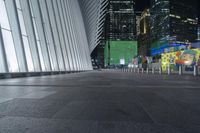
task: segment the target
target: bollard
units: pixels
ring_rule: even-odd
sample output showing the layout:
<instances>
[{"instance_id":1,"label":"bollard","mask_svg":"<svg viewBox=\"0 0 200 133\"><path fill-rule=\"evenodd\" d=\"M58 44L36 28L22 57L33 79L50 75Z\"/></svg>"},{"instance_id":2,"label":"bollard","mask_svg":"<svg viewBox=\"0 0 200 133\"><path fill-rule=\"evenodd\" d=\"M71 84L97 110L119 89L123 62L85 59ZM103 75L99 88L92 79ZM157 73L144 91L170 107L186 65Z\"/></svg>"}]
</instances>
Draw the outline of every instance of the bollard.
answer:
<instances>
[{"instance_id":1,"label":"bollard","mask_svg":"<svg viewBox=\"0 0 200 133\"><path fill-rule=\"evenodd\" d=\"M138 73L140 73L140 68L138 68Z\"/></svg>"},{"instance_id":2,"label":"bollard","mask_svg":"<svg viewBox=\"0 0 200 133\"><path fill-rule=\"evenodd\" d=\"M146 71L147 75L149 72L149 68L147 68Z\"/></svg>"},{"instance_id":3,"label":"bollard","mask_svg":"<svg viewBox=\"0 0 200 133\"><path fill-rule=\"evenodd\" d=\"M162 67L159 67L159 73L161 76L162 72Z\"/></svg>"},{"instance_id":4,"label":"bollard","mask_svg":"<svg viewBox=\"0 0 200 133\"><path fill-rule=\"evenodd\" d=\"M179 75L182 75L182 66L180 64L179 69Z\"/></svg>"},{"instance_id":5,"label":"bollard","mask_svg":"<svg viewBox=\"0 0 200 133\"><path fill-rule=\"evenodd\" d=\"M198 66L194 65L194 76L197 76L197 67Z\"/></svg>"},{"instance_id":6,"label":"bollard","mask_svg":"<svg viewBox=\"0 0 200 133\"><path fill-rule=\"evenodd\" d=\"M134 74L136 72L136 68L134 68Z\"/></svg>"},{"instance_id":7,"label":"bollard","mask_svg":"<svg viewBox=\"0 0 200 133\"><path fill-rule=\"evenodd\" d=\"M168 75L172 74L171 73L171 69L169 64L168 66Z\"/></svg>"},{"instance_id":8,"label":"bollard","mask_svg":"<svg viewBox=\"0 0 200 133\"><path fill-rule=\"evenodd\" d=\"M142 75L144 72L144 68L142 68Z\"/></svg>"},{"instance_id":9,"label":"bollard","mask_svg":"<svg viewBox=\"0 0 200 133\"><path fill-rule=\"evenodd\" d=\"M155 70L156 69L152 68L152 74L155 74Z\"/></svg>"}]
</instances>

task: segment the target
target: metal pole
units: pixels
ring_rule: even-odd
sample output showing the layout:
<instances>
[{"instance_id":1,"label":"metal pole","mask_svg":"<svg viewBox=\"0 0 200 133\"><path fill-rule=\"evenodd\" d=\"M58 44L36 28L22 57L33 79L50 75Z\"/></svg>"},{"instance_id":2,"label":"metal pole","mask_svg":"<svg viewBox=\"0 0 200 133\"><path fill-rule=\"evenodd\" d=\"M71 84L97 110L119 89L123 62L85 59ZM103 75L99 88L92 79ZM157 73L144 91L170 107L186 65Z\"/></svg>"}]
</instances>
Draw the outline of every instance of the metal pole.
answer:
<instances>
[{"instance_id":1,"label":"metal pole","mask_svg":"<svg viewBox=\"0 0 200 133\"><path fill-rule=\"evenodd\" d=\"M179 75L182 75L182 66L180 64L179 69Z\"/></svg>"},{"instance_id":2,"label":"metal pole","mask_svg":"<svg viewBox=\"0 0 200 133\"><path fill-rule=\"evenodd\" d=\"M194 76L197 76L197 67L198 66L194 65Z\"/></svg>"},{"instance_id":3,"label":"metal pole","mask_svg":"<svg viewBox=\"0 0 200 133\"><path fill-rule=\"evenodd\" d=\"M171 73L170 63L168 66L168 75L172 74Z\"/></svg>"},{"instance_id":4,"label":"metal pole","mask_svg":"<svg viewBox=\"0 0 200 133\"><path fill-rule=\"evenodd\" d=\"M148 67L146 71L148 75L149 72L149 68Z\"/></svg>"},{"instance_id":5,"label":"metal pole","mask_svg":"<svg viewBox=\"0 0 200 133\"><path fill-rule=\"evenodd\" d=\"M152 74L156 73L155 72L155 69L153 67L152 69Z\"/></svg>"},{"instance_id":6,"label":"metal pole","mask_svg":"<svg viewBox=\"0 0 200 133\"><path fill-rule=\"evenodd\" d=\"M159 73L161 76L162 72L162 67L159 67Z\"/></svg>"}]
</instances>

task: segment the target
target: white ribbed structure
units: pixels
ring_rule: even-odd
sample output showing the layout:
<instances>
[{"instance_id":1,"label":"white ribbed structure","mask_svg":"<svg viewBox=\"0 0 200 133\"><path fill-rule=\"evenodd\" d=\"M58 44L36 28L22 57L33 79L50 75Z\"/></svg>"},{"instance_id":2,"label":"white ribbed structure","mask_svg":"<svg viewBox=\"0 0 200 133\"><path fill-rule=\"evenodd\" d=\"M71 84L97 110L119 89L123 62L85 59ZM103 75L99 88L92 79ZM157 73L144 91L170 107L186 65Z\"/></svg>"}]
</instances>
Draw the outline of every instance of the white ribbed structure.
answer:
<instances>
[{"instance_id":1,"label":"white ribbed structure","mask_svg":"<svg viewBox=\"0 0 200 133\"><path fill-rule=\"evenodd\" d=\"M81 6L82 11L86 29L89 45L90 51L91 53L100 42L100 37L102 32L105 19L106 12L106 8L108 4L108 0L79 0L79 2Z\"/></svg>"},{"instance_id":2,"label":"white ribbed structure","mask_svg":"<svg viewBox=\"0 0 200 133\"><path fill-rule=\"evenodd\" d=\"M107 0L0 0L0 73L27 72L40 72L73 71L92 70L92 66L90 56L90 54L94 48L98 45L100 36L105 18L105 9L107 4Z\"/></svg>"}]
</instances>

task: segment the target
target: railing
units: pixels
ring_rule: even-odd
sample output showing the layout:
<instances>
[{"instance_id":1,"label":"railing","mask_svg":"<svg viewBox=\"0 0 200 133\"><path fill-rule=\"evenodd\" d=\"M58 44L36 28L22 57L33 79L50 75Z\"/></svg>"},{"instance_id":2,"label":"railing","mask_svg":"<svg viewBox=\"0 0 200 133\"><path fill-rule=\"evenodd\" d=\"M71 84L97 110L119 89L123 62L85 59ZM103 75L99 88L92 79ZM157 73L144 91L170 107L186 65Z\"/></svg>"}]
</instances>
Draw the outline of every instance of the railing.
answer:
<instances>
[{"instance_id":1,"label":"railing","mask_svg":"<svg viewBox=\"0 0 200 133\"><path fill-rule=\"evenodd\" d=\"M113 71L128 72L134 73L149 74L161 74L159 75L165 74L169 75L176 74L180 75L189 74L194 76L198 76L200 74L200 70L198 70L198 66L193 66L193 71L187 72L183 72L183 67L181 66L179 66L178 71L172 71L171 67L169 66L168 65L167 71L164 72L162 69L162 67L145 68L146 69L142 68L124 68L118 69L120 68L114 69L109 69Z\"/></svg>"}]
</instances>

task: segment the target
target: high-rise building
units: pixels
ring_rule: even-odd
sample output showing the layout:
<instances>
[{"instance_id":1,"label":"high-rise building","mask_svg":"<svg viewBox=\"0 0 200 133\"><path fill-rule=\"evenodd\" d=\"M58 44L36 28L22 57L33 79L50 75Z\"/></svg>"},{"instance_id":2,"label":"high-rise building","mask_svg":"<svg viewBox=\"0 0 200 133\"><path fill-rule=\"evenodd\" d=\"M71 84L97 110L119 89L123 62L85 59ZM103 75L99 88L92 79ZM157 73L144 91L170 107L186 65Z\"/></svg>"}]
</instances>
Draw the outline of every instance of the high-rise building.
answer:
<instances>
[{"instance_id":1,"label":"high-rise building","mask_svg":"<svg viewBox=\"0 0 200 133\"><path fill-rule=\"evenodd\" d=\"M136 32L136 17L134 9L135 9L135 0L110 0L109 3L109 7L107 23L107 39L112 40L136 40L137 37Z\"/></svg>"},{"instance_id":2,"label":"high-rise building","mask_svg":"<svg viewBox=\"0 0 200 133\"><path fill-rule=\"evenodd\" d=\"M150 13L149 9L145 9L142 13L140 19L140 33L138 37L138 45L139 55L145 56L150 55Z\"/></svg>"},{"instance_id":3,"label":"high-rise building","mask_svg":"<svg viewBox=\"0 0 200 133\"><path fill-rule=\"evenodd\" d=\"M131 63L133 59L137 54L137 41L136 43L137 37L136 21L135 6L135 0L110 0L109 2L108 13L106 23L106 42L104 55L105 61L105 65L118 65L123 60L125 64Z\"/></svg>"},{"instance_id":4,"label":"high-rise building","mask_svg":"<svg viewBox=\"0 0 200 133\"><path fill-rule=\"evenodd\" d=\"M185 47L189 43L195 41L197 37L197 24L198 22L197 15L198 17L197 2L199 0L151 0L151 26L152 50L152 55L159 54L165 51L167 51L166 48L171 47L173 47L178 50L178 49L183 47L185 44Z\"/></svg>"},{"instance_id":5,"label":"high-rise building","mask_svg":"<svg viewBox=\"0 0 200 133\"><path fill-rule=\"evenodd\" d=\"M140 26L141 16L137 15L136 18L136 24L137 36L141 35L140 34Z\"/></svg>"},{"instance_id":6,"label":"high-rise building","mask_svg":"<svg viewBox=\"0 0 200 133\"><path fill-rule=\"evenodd\" d=\"M197 35L197 41L200 41L200 25L198 26Z\"/></svg>"},{"instance_id":7,"label":"high-rise building","mask_svg":"<svg viewBox=\"0 0 200 133\"><path fill-rule=\"evenodd\" d=\"M150 33L150 10L149 9L145 9L142 13L141 15L140 24L140 32L141 34L145 34Z\"/></svg>"}]
</instances>

